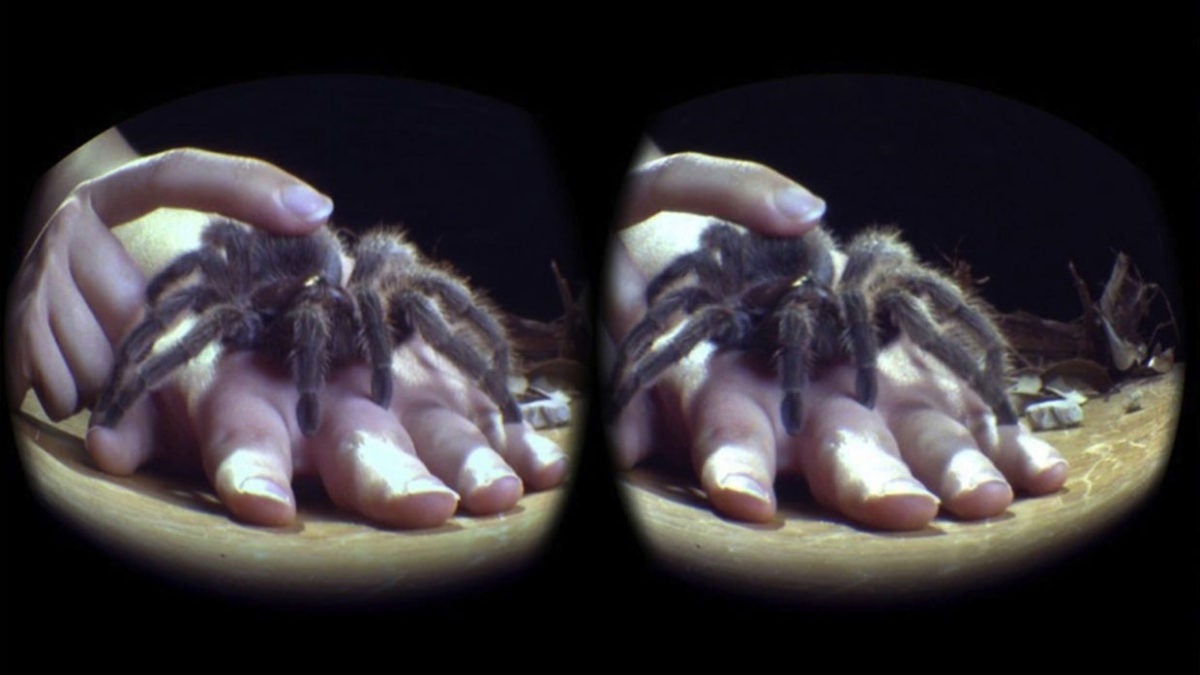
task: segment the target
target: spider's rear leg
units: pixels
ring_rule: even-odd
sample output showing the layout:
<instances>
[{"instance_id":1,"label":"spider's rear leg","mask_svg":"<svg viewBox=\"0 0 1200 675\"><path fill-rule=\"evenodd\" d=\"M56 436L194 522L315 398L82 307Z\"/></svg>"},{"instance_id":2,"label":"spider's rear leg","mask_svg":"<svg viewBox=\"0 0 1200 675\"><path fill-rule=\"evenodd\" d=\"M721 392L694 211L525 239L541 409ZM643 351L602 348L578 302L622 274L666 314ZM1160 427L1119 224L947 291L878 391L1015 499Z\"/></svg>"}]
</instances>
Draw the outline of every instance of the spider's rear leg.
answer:
<instances>
[{"instance_id":1,"label":"spider's rear leg","mask_svg":"<svg viewBox=\"0 0 1200 675\"><path fill-rule=\"evenodd\" d=\"M508 339L495 317L478 303L465 286L453 278L440 274L423 274L413 276L415 288L438 299L444 309L454 316L462 318L483 340L484 344L493 346L491 367L484 379L495 400L503 408L505 423L521 421L519 409L508 390L508 378L511 366Z\"/></svg>"},{"instance_id":2,"label":"spider's rear leg","mask_svg":"<svg viewBox=\"0 0 1200 675\"><path fill-rule=\"evenodd\" d=\"M985 377L989 380L1002 381L1006 368L1007 347L1005 339L993 322L988 318L984 312L968 303L959 287L948 280L932 274L911 274L904 277L904 283L916 292L924 293L934 302L945 315L963 325L975 336L978 343L986 351Z\"/></svg>"},{"instance_id":3,"label":"spider's rear leg","mask_svg":"<svg viewBox=\"0 0 1200 675\"><path fill-rule=\"evenodd\" d=\"M702 309L692 316L662 348L648 353L641 361L634 362L627 375L614 384L614 392L609 404L608 418L614 421L640 390L652 383L670 367L682 360L703 341L711 340L720 345L737 345L743 342L749 329L750 322L725 306L710 306Z\"/></svg>"},{"instance_id":4,"label":"spider's rear leg","mask_svg":"<svg viewBox=\"0 0 1200 675\"><path fill-rule=\"evenodd\" d=\"M452 333L451 329L426 298L412 291L404 291L397 295L393 312L399 312L408 319L431 347L447 358L471 380L482 382L485 390L500 409L505 423L520 423L523 418L516 402L507 386L507 373L490 367L487 361L469 341ZM403 319L392 319L395 324Z\"/></svg>"},{"instance_id":5,"label":"spider's rear leg","mask_svg":"<svg viewBox=\"0 0 1200 675\"><path fill-rule=\"evenodd\" d=\"M891 290L880 294L879 303L884 310L888 311L902 331L919 346L933 355L969 384L972 389L979 394L996 415L999 425L1017 424L1017 416L1006 394L1001 380L983 372L966 348L940 332L920 301L907 290Z\"/></svg>"}]
</instances>

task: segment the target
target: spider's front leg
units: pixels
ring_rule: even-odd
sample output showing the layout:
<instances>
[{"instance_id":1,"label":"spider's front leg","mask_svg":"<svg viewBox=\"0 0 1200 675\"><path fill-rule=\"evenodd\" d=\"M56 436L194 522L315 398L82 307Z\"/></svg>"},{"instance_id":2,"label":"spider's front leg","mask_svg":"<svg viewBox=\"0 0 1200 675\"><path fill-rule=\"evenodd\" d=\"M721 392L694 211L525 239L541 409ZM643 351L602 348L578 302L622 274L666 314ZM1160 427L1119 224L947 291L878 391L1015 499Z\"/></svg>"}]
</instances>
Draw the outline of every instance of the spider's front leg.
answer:
<instances>
[{"instance_id":1,"label":"spider's front leg","mask_svg":"<svg viewBox=\"0 0 1200 675\"><path fill-rule=\"evenodd\" d=\"M778 312L779 373L784 396L781 405L781 418L786 432L793 437L799 435L802 428L803 414L802 390L807 386L809 379L809 369L808 356L813 337L812 312L803 305L796 303L787 303Z\"/></svg>"},{"instance_id":2,"label":"spider's front leg","mask_svg":"<svg viewBox=\"0 0 1200 675\"><path fill-rule=\"evenodd\" d=\"M112 378L112 392L95 407L92 424L111 428L118 422L133 403L173 372L194 358L210 344L240 330L254 319L242 308L232 304L221 304L213 307L200 316L196 323L178 342L151 356L138 366L136 370L117 387L116 383L122 374L121 370L114 371Z\"/></svg>"},{"instance_id":3,"label":"spider's front leg","mask_svg":"<svg viewBox=\"0 0 1200 675\"><path fill-rule=\"evenodd\" d=\"M624 377L630 365L637 362L651 346L655 340L662 336L670 325L669 321L678 312L682 312L685 318L691 315L701 307L718 303L717 297L710 291L701 287L685 287L669 294L649 307L645 316L633 327L619 346L612 374L612 382L617 383Z\"/></svg>"},{"instance_id":4,"label":"spider's front leg","mask_svg":"<svg viewBox=\"0 0 1200 675\"><path fill-rule=\"evenodd\" d=\"M874 408L878 390L876 366L879 352L879 343L870 308L861 290L853 289L842 293L842 308L856 369L856 398L860 404L867 408Z\"/></svg>"},{"instance_id":5,"label":"spider's front leg","mask_svg":"<svg viewBox=\"0 0 1200 675\"><path fill-rule=\"evenodd\" d=\"M293 346L289 356L289 361L299 394L296 410L297 423L304 436L311 437L320 426L320 408L319 395L324 382L332 328L329 314L318 298L309 295L301 300L287 316L293 332L291 338Z\"/></svg>"},{"instance_id":6,"label":"spider's front leg","mask_svg":"<svg viewBox=\"0 0 1200 675\"><path fill-rule=\"evenodd\" d=\"M751 327L751 321L745 315L722 305L703 307L687 319L683 326L661 347L645 354L643 358L632 363L631 367L613 385L613 393L607 412L609 419L615 420L638 392L651 384L669 368L683 360L702 342L710 340L720 346L739 346L744 343Z\"/></svg>"},{"instance_id":7,"label":"spider's front leg","mask_svg":"<svg viewBox=\"0 0 1200 675\"><path fill-rule=\"evenodd\" d=\"M394 387L393 383L392 362L394 350L394 343L380 296L371 288L361 287L354 290L354 295L362 328L363 343L368 361L372 370L371 391L372 401L384 408L390 406ZM399 342L404 342L411 333L412 327L406 323L398 327Z\"/></svg>"}]
</instances>

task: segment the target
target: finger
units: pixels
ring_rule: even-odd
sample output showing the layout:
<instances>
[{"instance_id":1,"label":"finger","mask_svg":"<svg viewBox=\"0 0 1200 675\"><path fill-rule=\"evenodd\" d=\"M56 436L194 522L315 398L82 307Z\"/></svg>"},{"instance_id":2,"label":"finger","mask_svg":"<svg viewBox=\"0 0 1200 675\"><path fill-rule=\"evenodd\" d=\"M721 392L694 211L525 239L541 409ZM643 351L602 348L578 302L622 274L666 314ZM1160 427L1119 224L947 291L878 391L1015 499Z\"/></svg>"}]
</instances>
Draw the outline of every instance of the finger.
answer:
<instances>
[{"instance_id":1,"label":"finger","mask_svg":"<svg viewBox=\"0 0 1200 675\"><path fill-rule=\"evenodd\" d=\"M216 381L197 408L196 428L204 467L221 501L235 517L248 522L263 525L285 525L294 521L296 513L295 497L291 488L292 466L289 425L282 414L282 378L273 378L248 365L248 359L223 358ZM241 364L241 373L234 366L234 360Z\"/></svg>"},{"instance_id":2,"label":"finger","mask_svg":"<svg viewBox=\"0 0 1200 675\"><path fill-rule=\"evenodd\" d=\"M761 164L694 153L682 153L661 158L643 165L631 172L624 197L626 203L618 227L626 227L643 220L660 211L679 211L709 215L725 219L764 233L778 235L800 235L814 227L825 211L825 202L792 180Z\"/></svg>"},{"instance_id":3,"label":"finger","mask_svg":"<svg viewBox=\"0 0 1200 675\"><path fill-rule=\"evenodd\" d=\"M520 478L497 451L491 447L485 435L464 417L438 403L425 403L406 406L400 416L401 423L411 436L418 455L427 467L462 496L463 506L472 513L485 514L501 512L514 506L523 494L524 487Z\"/></svg>"},{"instance_id":4,"label":"finger","mask_svg":"<svg viewBox=\"0 0 1200 675\"><path fill-rule=\"evenodd\" d=\"M61 420L75 413L79 408L79 398L73 377L64 357L56 342L47 317L41 318L35 316L18 329L24 335L26 366L29 379L45 412L53 420ZM14 404L18 404L25 390L19 380L14 386Z\"/></svg>"},{"instance_id":5,"label":"finger","mask_svg":"<svg viewBox=\"0 0 1200 675\"><path fill-rule=\"evenodd\" d=\"M1015 487L1036 495L1052 493L1061 489L1067 478L1068 464L1064 457L1052 446L1019 425L1001 425L996 427L994 447L985 448L994 463Z\"/></svg>"},{"instance_id":6,"label":"finger","mask_svg":"<svg viewBox=\"0 0 1200 675\"><path fill-rule=\"evenodd\" d=\"M315 450L317 466L327 490L334 501L343 507L392 526L407 528L433 527L441 524L455 514L460 496L433 474L417 456L411 438L389 410L380 407L365 397L334 389L324 398L331 403L321 430L311 442L319 447Z\"/></svg>"},{"instance_id":7,"label":"finger","mask_svg":"<svg viewBox=\"0 0 1200 675\"><path fill-rule=\"evenodd\" d=\"M113 349L96 317L73 285L64 289L55 303L59 306L49 317L55 342L61 351L70 370L79 405L89 405L105 383L114 361Z\"/></svg>"},{"instance_id":8,"label":"finger","mask_svg":"<svg viewBox=\"0 0 1200 675\"><path fill-rule=\"evenodd\" d=\"M561 447L550 439L537 433L526 423L504 425L503 444L492 446L500 448L502 456L506 463L517 472L523 483L533 490L545 490L559 485L566 477L568 463L566 454Z\"/></svg>"},{"instance_id":9,"label":"finger","mask_svg":"<svg viewBox=\"0 0 1200 675\"><path fill-rule=\"evenodd\" d=\"M654 420L652 401L648 392L642 392L633 399L619 415L612 430L614 449L618 469L629 469L648 457L653 449L652 426Z\"/></svg>"},{"instance_id":10,"label":"finger","mask_svg":"<svg viewBox=\"0 0 1200 675\"><path fill-rule=\"evenodd\" d=\"M107 473L118 475L130 475L152 458L155 452L157 412L149 397L145 397L129 408L114 428L90 426L85 437L86 449L99 468Z\"/></svg>"},{"instance_id":11,"label":"finger","mask_svg":"<svg viewBox=\"0 0 1200 675\"><path fill-rule=\"evenodd\" d=\"M716 510L730 517L755 522L769 522L775 515L776 499L773 487L776 468L776 448L773 422L762 402L742 393L754 389L746 386L729 386L724 382L719 386L707 386L693 402L691 415L695 430L693 461L699 473L702 486Z\"/></svg>"},{"instance_id":12,"label":"finger","mask_svg":"<svg viewBox=\"0 0 1200 675\"><path fill-rule=\"evenodd\" d=\"M22 293L37 291L44 293L51 299L56 313L64 306L64 293L73 288L95 315L110 344L118 343L137 315L143 301L145 280L140 270L129 254L105 224L76 199L70 199L52 216L25 264L29 272L29 288L22 287Z\"/></svg>"},{"instance_id":13,"label":"finger","mask_svg":"<svg viewBox=\"0 0 1200 675\"><path fill-rule=\"evenodd\" d=\"M78 190L101 220L111 226L129 221L160 207L167 206L219 213L278 233L297 234L310 232L325 221L333 210L332 201L292 175L273 165L254 158L226 155L188 148L171 150L130 163L115 171L83 184Z\"/></svg>"},{"instance_id":14,"label":"finger","mask_svg":"<svg viewBox=\"0 0 1200 675\"><path fill-rule=\"evenodd\" d=\"M911 530L923 528L937 515L939 499L917 481L901 458L896 442L879 415L843 395L810 395L811 406L804 423L804 432L795 442L799 452L799 461L812 491L817 500L857 521L873 527L892 530Z\"/></svg>"},{"instance_id":15,"label":"finger","mask_svg":"<svg viewBox=\"0 0 1200 675\"><path fill-rule=\"evenodd\" d=\"M889 427L896 439L902 456L917 479L937 493L948 510L960 517L968 519L982 519L1002 513L1012 502L1013 491L1005 477L981 451L967 429L945 414L933 410L921 408L895 412L889 421Z\"/></svg>"}]
</instances>

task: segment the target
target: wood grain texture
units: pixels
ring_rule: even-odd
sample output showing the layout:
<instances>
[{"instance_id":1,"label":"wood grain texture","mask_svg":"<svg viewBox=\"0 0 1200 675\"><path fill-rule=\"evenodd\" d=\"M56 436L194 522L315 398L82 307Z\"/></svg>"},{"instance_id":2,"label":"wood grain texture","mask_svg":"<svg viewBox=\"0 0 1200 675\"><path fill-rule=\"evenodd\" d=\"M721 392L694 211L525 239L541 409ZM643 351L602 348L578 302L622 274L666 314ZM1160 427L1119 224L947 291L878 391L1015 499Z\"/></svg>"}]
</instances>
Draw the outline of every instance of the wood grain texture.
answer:
<instances>
[{"instance_id":1,"label":"wood grain texture","mask_svg":"<svg viewBox=\"0 0 1200 675\"><path fill-rule=\"evenodd\" d=\"M1069 477L1061 492L1041 497L1018 496L1002 515L973 523L941 515L920 532L888 533L865 530L816 505L803 487L780 488L780 510L775 522L758 526L716 516L690 477L635 471L623 479L623 492L642 540L664 566L694 581L741 593L774 598L789 596L832 602L890 599L968 588L1027 573L1066 554L1099 534L1148 496L1161 481L1173 443L1183 386L1183 367L1179 364L1167 375L1125 383L1112 397L1086 402L1082 426L1037 434L1060 450L1070 464ZM1140 391L1142 409L1127 413L1126 406L1133 391Z\"/></svg>"},{"instance_id":2,"label":"wood grain texture","mask_svg":"<svg viewBox=\"0 0 1200 675\"><path fill-rule=\"evenodd\" d=\"M85 412L56 424L48 420L31 393L13 421L21 457L33 490L49 508L101 546L134 563L203 587L239 595L323 601L422 596L517 570L534 560L554 529L567 487L525 495L512 511L489 517L455 516L438 528L414 531L394 530L377 526L338 509L316 488L297 490L299 505L296 524L283 528L255 527L231 519L204 478L143 471L127 477L104 474L89 459L82 443L89 414ZM575 430L563 429L546 433L571 454L577 441Z\"/></svg>"}]
</instances>

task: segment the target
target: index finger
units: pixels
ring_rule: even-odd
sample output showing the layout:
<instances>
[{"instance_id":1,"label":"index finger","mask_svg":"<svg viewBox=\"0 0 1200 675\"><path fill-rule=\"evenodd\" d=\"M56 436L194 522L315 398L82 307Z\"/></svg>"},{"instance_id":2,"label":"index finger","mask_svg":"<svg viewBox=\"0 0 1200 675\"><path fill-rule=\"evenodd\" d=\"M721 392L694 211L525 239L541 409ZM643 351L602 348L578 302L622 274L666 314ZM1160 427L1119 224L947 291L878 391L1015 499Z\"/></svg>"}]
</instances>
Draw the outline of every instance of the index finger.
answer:
<instances>
[{"instance_id":1,"label":"index finger","mask_svg":"<svg viewBox=\"0 0 1200 675\"><path fill-rule=\"evenodd\" d=\"M110 227L133 220L160 207L174 207L221 214L267 230L283 234L306 234L325 222L333 209L333 201L296 177L269 163L254 158L220 154L192 148L170 150L137 160L82 184L77 191L101 221Z\"/></svg>"},{"instance_id":2,"label":"index finger","mask_svg":"<svg viewBox=\"0 0 1200 675\"><path fill-rule=\"evenodd\" d=\"M728 220L764 234L780 236L799 236L814 228L825 211L825 202L802 186L770 168L754 162L687 152L662 157L641 165L630 174L618 228L628 227L662 211L679 211L706 215Z\"/></svg>"}]
</instances>

